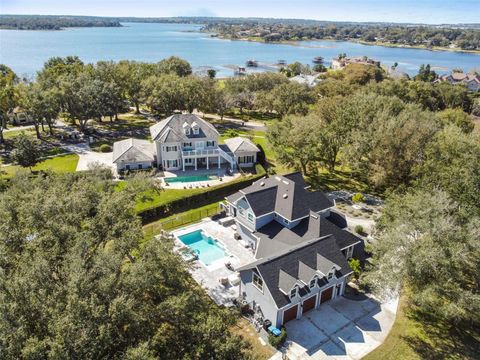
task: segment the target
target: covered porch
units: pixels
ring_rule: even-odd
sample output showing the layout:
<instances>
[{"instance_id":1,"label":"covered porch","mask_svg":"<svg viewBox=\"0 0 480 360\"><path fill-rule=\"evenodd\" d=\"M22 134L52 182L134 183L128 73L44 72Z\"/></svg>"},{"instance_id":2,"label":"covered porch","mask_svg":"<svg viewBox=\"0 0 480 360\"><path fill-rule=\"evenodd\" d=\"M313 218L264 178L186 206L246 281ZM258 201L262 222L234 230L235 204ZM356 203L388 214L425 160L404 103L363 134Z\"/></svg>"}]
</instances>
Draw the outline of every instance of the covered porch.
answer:
<instances>
[{"instance_id":1,"label":"covered porch","mask_svg":"<svg viewBox=\"0 0 480 360\"><path fill-rule=\"evenodd\" d=\"M200 168L205 168L207 171L211 168L221 169L222 163L226 163L230 165L231 169L236 169L236 163L232 153L230 154L220 148L216 148L214 149L201 149L182 151L182 170L186 172L186 168L192 168L196 171Z\"/></svg>"}]
</instances>

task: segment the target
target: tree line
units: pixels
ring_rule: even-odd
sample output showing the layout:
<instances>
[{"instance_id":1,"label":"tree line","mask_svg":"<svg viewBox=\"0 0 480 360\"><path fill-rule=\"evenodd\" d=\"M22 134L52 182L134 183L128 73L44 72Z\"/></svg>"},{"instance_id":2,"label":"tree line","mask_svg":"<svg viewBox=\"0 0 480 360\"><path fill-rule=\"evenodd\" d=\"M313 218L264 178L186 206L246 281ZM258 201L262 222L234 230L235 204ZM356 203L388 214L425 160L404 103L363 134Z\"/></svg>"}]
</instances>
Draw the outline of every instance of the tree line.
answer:
<instances>
[{"instance_id":1,"label":"tree line","mask_svg":"<svg viewBox=\"0 0 480 360\"><path fill-rule=\"evenodd\" d=\"M122 26L119 21L106 18L87 17L69 16L55 16L53 15L49 16L27 15L0 15L0 28L20 30L60 30L64 28L75 27L120 27Z\"/></svg>"},{"instance_id":2,"label":"tree line","mask_svg":"<svg viewBox=\"0 0 480 360\"><path fill-rule=\"evenodd\" d=\"M283 115L293 113L306 113L309 104L314 102L314 94L308 87L288 81L287 77L281 74L269 73L223 80L214 80L215 72L209 72L210 76L202 77L193 75L191 65L186 61L177 57L171 57L156 63L146 63L131 61L100 61L95 64L85 64L76 56L50 58L38 73L35 81L29 82L22 81L7 67L3 66L3 74L0 79L4 85L0 94L1 115L3 125L0 129L0 143L2 139L2 132L7 123L8 115L18 106L33 120L39 137L39 127L46 123L52 133L55 120L60 116L78 125L82 132L88 131L88 120L93 119L100 121L106 118L113 120L121 113L129 110L132 105L139 114L141 106L145 106L152 114L160 116L169 116L176 110L192 112L196 109L201 111L217 113L223 116L230 108L247 109L258 109Z\"/></svg>"},{"instance_id":3,"label":"tree line","mask_svg":"<svg viewBox=\"0 0 480 360\"><path fill-rule=\"evenodd\" d=\"M446 47L453 46L463 50L480 50L480 29L473 28L406 25L378 24L323 24L319 25L315 24L302 25L298 24L287 24L280 21L276 23L264 23L244 22L239 24L225 23L209 23L203 27L203 31L217 34L224 37L236 39L249 37L262 39L267 42L313 40L321 40L325 39L353 41L375 42L400 45L432 47Z\"/></svg>"}]
</instances>

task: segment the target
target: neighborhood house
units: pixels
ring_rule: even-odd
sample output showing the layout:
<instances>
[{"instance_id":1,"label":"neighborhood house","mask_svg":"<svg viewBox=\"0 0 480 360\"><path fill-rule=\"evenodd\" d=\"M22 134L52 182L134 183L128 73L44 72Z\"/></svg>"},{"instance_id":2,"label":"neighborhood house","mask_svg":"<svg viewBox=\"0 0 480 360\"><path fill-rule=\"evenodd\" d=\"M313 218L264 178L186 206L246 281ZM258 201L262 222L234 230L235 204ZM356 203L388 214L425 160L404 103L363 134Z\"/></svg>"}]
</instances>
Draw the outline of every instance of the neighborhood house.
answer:
<instances>
[{"instance_id":1,"label":"neighborhood house","mask_svg":"<svg viewBox=\"0 0 480 360\"><path fill-rule=\"evenodd\" d=\"M268 320L278 327L293 319L299 318L308 311L320 307L322 303L336 298L344 293L348 278L353 273L346 260L352 257L360 257L363 251L362 240L345 229L347 225L345 219L338 213L332 210L334 203L321 192L309 190L301 174L294 173L283 176L275 176L258 180L248 187L226 198L227 202L225 206L228 214L235 219L237 231L252 250L257 260L236 269L240 274L240 296L262 318Z\"/></svg>"},{"instance_id":2,"label":"neighborhood house","mask_svg":"<svg viewBox=\"0 0 480 360\"><path fill-rule=\"evenodd\" d=\"M192 170L218 168L225 164L232 169L239 167L252 167L256 163L259 150L249 139L238 137L225 140L225 144L219 144L220 134L213 125L197 116L192 114L175 114L150 127L151 136L153 143L145 140L129 139L114 143L113 150L113 163L117 165L117 170L129 170L142 169L146 167L154 167L164 170Z\"/></svg>"},{"instance_id":3,"label":"neighborhood house","mask_svg":"<svg viewBox=\"0 0 480 360\"><path fill-rule=\"evenodd\" d=\"M480 90L480 76L473 72L466 74L462 72L453 72L450 74L441 76L434 82L438 83L443 82L448 82L454 85L463 85L467 87L471 92L476 92Z\"/></svg>"}]
</instances>

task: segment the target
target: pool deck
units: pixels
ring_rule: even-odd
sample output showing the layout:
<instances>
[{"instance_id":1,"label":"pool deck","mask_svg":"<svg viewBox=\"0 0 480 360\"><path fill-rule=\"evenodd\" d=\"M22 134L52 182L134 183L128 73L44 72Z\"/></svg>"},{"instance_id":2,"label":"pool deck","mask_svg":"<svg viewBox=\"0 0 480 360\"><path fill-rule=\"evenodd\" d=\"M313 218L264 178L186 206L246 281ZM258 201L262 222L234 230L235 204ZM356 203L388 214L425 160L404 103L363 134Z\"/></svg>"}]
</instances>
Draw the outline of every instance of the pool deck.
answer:
<instances>
[{"instance_id":1,"label":"pool deck","mask_svg":"<svg viewBox=\"0 0 480 360\"><path fill-rule=\"evenodd\" d=\"M228 269L225 264L229 262L235 268L246 264L255 261L253 252L249 249L244 247L242 241L238 241L234 239L235 229L231 226L225 227L214 221L209 218L205 218L199 223L186 227L182 228L171 233L174 236L177 247L186 246L177 237L198 230L202 230L206 235L210 236L219 242L224 248L229 255L224 258L220 259L207 266L198 260L194 261L190 272L197 283L205 289L210 297L219 305L232 306L232 300L238 298L239 292L239 286L229 284L225 286L220 283L220 279L229 278L234 277L237 273Z\"/></svg>"},{"instance_id":2,"label":"pool deck","mask_svg":"<svg viewBox=\"0 0 480 360\"><path fill-rule=\"evenodd\" d=\"M226 168L222 168L218 169L210 168L212 169L204 169L180 171L163 171L162 183L165 189L176 189L197 188L220 185L234 180L241 176L241 175L238 171L234 171L231 176L227 174ZM215 180L202 181L184 182L176 182L167 184L164 180L166 178L196 176L201 176L204 175L215 175L219 178Z\"/></svg>"}]
</instances>

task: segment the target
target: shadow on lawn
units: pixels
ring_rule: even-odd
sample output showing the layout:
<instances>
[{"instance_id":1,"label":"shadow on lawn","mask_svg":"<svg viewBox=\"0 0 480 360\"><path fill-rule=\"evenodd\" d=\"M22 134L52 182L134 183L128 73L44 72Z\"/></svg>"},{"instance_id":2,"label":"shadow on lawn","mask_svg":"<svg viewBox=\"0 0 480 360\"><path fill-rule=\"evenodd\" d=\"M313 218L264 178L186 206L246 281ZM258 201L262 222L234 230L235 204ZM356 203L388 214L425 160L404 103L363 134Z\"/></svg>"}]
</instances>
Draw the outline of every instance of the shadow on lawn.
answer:
<instances>
[{"instance_id":1,"label":"shadow on lawn","mask_svg":"<svg viewBox=\"0 0 480 360\"><path fill-rule=\"evenodd\" d=\"M430 314L423 313L419 310L412 310L406 315L410 318L417 322L425 336L417 335L404 336L404 339L415 352L423 359L429 360L444 359L478 359L480 351L480 332L475 333L474 325L470 324L461 324L455 325L446 323L433 318Z\"/></svg>"}]
</instances>

